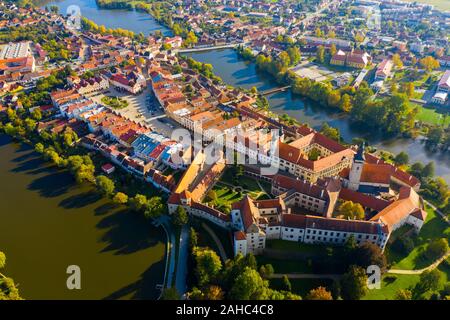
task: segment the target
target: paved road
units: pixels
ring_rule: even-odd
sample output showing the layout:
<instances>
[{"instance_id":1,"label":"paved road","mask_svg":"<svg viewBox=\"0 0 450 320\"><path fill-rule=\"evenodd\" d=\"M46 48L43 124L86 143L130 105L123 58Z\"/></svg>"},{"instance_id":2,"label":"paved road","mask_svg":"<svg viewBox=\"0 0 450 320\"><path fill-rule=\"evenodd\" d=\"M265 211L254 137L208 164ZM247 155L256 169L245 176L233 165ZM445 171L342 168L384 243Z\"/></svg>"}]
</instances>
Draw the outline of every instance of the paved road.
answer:
<instances>
[{"instance_id":1,"label":"paved road","mask_svg":"<svg viewBox=\"0 0 450 320\"><path fill-rule=\"evenodd\" d=\"M218 248L219 252L219 254L223 262L225 262L227 259L226 251L225 250L222 244L222 243L215 233L207 224L203 223L202 222L202 226L208 233L212 238L216 244Z\"/></svg>"},{"instance_id":2,"label":"paved road","mask_svg":"<svg viewBox=\"0 0 450 320\"><path fill-rule=\"evenodd\" d=\"M175 256L176 252L175 247L176 239L170 222L170 218L168 215L164 215L159 218L155 220L155 225L162 225L168 236L168 244L167 242L169 253L168 260L168 266L166 263L165 277L164 275L165 283L165 287L171 288L175 269L175 262L176 258Z\"/></svg>"},{"instance_id":3,"label":"paved road","mask_svg":"<svg viewBox=\"0 0 450 320\"><path fill-rule=\"evenodd\" d=\"M428 270L432 270L439 266L446 258L450 256L450 250L449 252L440 258L438 259L432 264L425 268L417 270L408 270L396 269L392 269L388 270L388 273L395 274L406 274L410 275L417 274L421 274L425 271Z\"/></svg>"},{"instance_id":4,"label":"paved road","mask_svg":"<svg viewBox=\"0 0 450 320\"><path fill-rule=\"evenodd\" d=\"M186 283L187 269L187 265L189 241L189 225L184 225L181 230L179 242L177 269L176 276L175 287L180 295L182 296L186 293L187 289Z\"/></svg>"}]
</instances>

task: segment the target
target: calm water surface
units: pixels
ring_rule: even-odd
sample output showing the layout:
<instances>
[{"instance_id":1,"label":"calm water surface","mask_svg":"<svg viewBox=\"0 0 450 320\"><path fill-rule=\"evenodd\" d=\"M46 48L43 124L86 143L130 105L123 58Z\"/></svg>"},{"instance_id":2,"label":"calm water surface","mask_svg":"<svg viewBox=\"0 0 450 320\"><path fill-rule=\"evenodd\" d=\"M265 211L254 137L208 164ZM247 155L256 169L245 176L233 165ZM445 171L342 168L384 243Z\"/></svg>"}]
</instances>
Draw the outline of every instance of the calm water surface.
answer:
<instances>
[{"instance_id":1,"label":"calm water surface","mask_svg":"<svg viewBox=\"0 0 450 320\"><path fill-rule=\"evenodd\" d=\"M171 30L160 24L149 14L142 12L132 11L120 9L102 9L98 7L95 0L59 0L55 1L46 2L42 5L49 7L52 5L58 6L60 14L66 14L67 8L71 5L76 5L80 7L82 15L100 25L105 25L106 28L120 28L130 30L136 33L143 32L146 36L158 30L162 31L164 35L171 35Z\"/></svg>"},{"instance_id":2,"label":"calm water surface","mask_svg":"<svg viewBox=\"0 0 450 320\"><path fill-rule=\"evenodd\" d=\"M57 170L46 163L27 146L14 143L9 137L0 134L0 248L7 256L7 266L5 273L13 278L19 283L22 296L28 299L156 299L158 294L154 287L163 281L165 262L165 237L162 230L153 226L138 215L112 206L102 199L88 186L78 186L69 173ZM81 290L67 290L66 285L66 268L70 265L78 265L81 269Z\"/></svg>"}]
</instances>

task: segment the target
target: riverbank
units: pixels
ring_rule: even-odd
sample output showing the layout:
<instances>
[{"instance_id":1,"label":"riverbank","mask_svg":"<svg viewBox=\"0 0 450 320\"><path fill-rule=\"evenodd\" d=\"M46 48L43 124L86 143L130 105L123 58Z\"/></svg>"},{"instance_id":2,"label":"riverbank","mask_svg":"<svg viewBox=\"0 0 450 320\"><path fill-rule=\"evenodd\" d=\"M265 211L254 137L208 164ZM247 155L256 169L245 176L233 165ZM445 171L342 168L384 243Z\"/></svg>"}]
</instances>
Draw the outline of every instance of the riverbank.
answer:
<instances>
[{"instance_id":1,"label":"riverbank","mask_svg":"<svg viewBox=\"0 0 450 320\"><path fill-rule=\"evenodd\" d=\"M0 185L0 199L2 203L0 231L1 249L8 255L8 264L5 271L20 284L21 295L27 299L157 299L159 292L155 286L163 282L165 250L165 237L162 228L156 228L141 215L130 212L124 208L112 206L108 200L104 199L88 184L76 185L71 174L46 163L32 148L24 144L18 144L6 135L0 135L0 180L9 182ZM66 267L73 264L81 266L82 289L70 291L66 287Z\"/></svg>"}]
</instances>

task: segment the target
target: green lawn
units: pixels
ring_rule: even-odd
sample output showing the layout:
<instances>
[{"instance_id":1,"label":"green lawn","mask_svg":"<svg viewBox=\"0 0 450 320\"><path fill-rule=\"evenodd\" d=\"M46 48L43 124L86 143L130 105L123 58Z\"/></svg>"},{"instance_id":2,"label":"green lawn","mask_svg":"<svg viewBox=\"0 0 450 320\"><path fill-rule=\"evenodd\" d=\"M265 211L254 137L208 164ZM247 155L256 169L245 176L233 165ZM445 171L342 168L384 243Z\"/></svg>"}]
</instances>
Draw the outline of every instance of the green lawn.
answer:
<instances>
[{"instance_id":1,"label":"green lawn","mask_svg":"<svg viewBox=\"0 0 450 320\"><path fill-rule=\"evenodd\" d=\"M285 274L290 273L313 273L312 266L307 263L309 262L303 261L280 259L271 258L263 255L258 255L260 256L256 256L257 261L259 266L266 264L272 264L275 273L281 273Z\"/></svg>"},{"instance_id":2,"label":"green lawn","mask_svg":"<svg viewBox=\"0 0 450 320\"><path fill-rule=\"evenodd\" d=\"M444 110L441 112L438 110L434 108L423 107L423 106L415 104L411 104L412 107L417 107L419 108L419 112L417 116L416 115L416 119L425 123L433 125L442 125L445 127L449 125L450 125L450 112Z\"/></svg>"},{"instance_id":3,"label":"green lawn","mask_svg":"<svg viewBox=\"0 0 450 320\"><path fill-rule=\"evenodd\" d=\"M414 286L419 282L419 275L392 275L388 274L383 276L382 284L380 289L375 289L369 290L368 294L362 300L394 300L396 292L400 289L407 289ZM388 280L396 278L394 280Z\"/></svg>"},{"instance_id":4,"label":"green lawn","mask_svg":"<svg viewBox=\"0 0 450 320\"><path fill-rule=\"evenodd\" d=\"M450 226L444 222L441 217L437 215L433 209L427 207L426 210L428 214L427 219L418 236L414 237L415 247L408 255L405 255L392 250L390 246L386 247L386 252L388 260L392 264L392 268L397 269L404 269L411 270L424 268L432 263L432 262L422 254L428 243L433 239L444 237L450 240ZM397 232L394 236L399 236ZM401 228L397 231L401 232Z\"/></svg>"},{"instance_id":5,"label":"green lawn","mask_svg":"<svg viewBox=\"0 0 450 320\"><path fill-rule=\"evenodd\" d=\"M325 287L329 290L332 285L332 280L328 279L289 279L291 283L292 288L292 292L299 295L304 299L309 292L309 291L316 288L320 286ZM279 290L283 289L282 288L282 279L270 279L270 284L271 288Z\"/></svg>"},{"instance_id":6,"label":"green lawn","mask_svg":"<svg viewBox=\"0 0 450 320\"><path fill-rule=\"evenodd\" d=\"M380 289L369 290L368 294L362 300L391 300L395 299L396 292L400 289L411 289L418 283L420 279L420 275L399 275L387 274L383 276L382 284ZM438 268L442 275L440 289L438 290L442 290L445 283L449 282L450 278L450 266L444 262Z\"/></svg>"},{"instance_id":7,"label":"green lawn","mask_svg":"<svg viewBox=\"0 0 450 320\"><path fill-rule=\"evenodd\" d=\"M298 252L317 255L318 256L323 256L327 255L327 247L320 245L315 245L292 241L286 241L277 239L275 240L266 240L266 246L267 248L280 250L294 252ZM333 247L334 250L338 250L342 247Z\"/></svg>"}]
</instances>

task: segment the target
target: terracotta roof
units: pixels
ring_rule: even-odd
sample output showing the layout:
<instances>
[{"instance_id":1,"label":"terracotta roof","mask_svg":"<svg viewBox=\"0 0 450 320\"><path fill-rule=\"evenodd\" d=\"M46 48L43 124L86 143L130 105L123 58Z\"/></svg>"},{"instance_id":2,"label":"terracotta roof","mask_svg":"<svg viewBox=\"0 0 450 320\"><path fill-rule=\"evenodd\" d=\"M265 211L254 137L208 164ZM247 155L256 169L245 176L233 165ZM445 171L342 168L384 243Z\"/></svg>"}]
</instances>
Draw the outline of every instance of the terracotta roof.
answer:
<instances>
[{"instance_id":1,"label":"terracotta roof","mask_svg":"<svg viewBox=\"0 0 450 320\"><path fill-rule=\"evenodd\" d=\"M360 182L365 182L385 184L389 184L391 179L392 171L392 165L386 164L378 164L364 163L361 174Z\"/></svg>"},{"instance_id":2,"label":"terracotta roof","mask_svg":"<svg viewBox=\"0 0 450 320\"><path fill-rule=\"evenodd\" d=\"M290 214L286 214L282 215L282 225L288 227L298 228L305 229L306 225L306 216L304 215Z\"/></svg>"},{"instance_id":3,"label":"terracotta roof","mask_svg":"<svg viewBox=\"0 0 450 320\"><path fill-rule=\"evenodd\" d=\"M253 200L247 195L245 195L243 199L238 202L237 202L232 205L232 209L236 210L240 210L240 211L242 218L245 231L246 230L259 219L260 215L259 216L259 211L253 202Z\"/></svg>"},{"instance_id":4,"label":"terracotta roof","mask_svg":"<svg viewBox=\"0 0 450 320\"><path fill-rule=\"evenodd\" d=\"M380 221L389 227L390 230L400 222L402 221L410 214L421 208L420 197L412 188L408 187L401 187L398 200L392 203L373 217L372 217L371 221Z\"/></svg>"},{"instance_id":5,"label":"terracotta roof","mask_svg":"<svg viewBox=\"0 0 450 320\"><path fill-rule=\"evenodd\" d=\"M328 218L313 216L307 216L306 228L328 230L335 231L350 232L359 233L378 234L380 230L381 226L377 223L372 221L352 220L348 220L332 218Z\"/></svg>"},{"instance_id":6,"label":"terracotta roof","mask_svg":"<svg viewBox=\"0 0 450 320\"><path fill-rule=\"evenodd\" d=\"M240 240L246 240L246 234L242 231L236 231L235 233L234 231L234 236L235 240L239 241Z\"/></svg>"},{"instance_id":7,"label":"terracotta roof","mask_svg":"<svg viewBox=\"0 0 450 320\"><path fill-rule=\"evenodd\" d=\"M328 200L328 194L326 191L326 187L320 186L317 184L313 184L305 180L300 180L282 175L274 175L272 184L275 186L280 187L287 190L294 190L299 193L308 195L312 197L324 200Z\"/></svg>"},{"instance_id":8,"label":"terracotta roof","mask_svg":"<svg viewBox=\"0 0 450 320\"><path fill-rule=\"evenodd\" d=\"M408 185L414 188L420 186L420 181L419 179L404 171L399 169L396 167L390 164L385 163L384 161L377 157L371 154L367 153L365 155L365 159L367 163L378 164L385 164L391 167L391 175L395 178Z\"/></svg>"}]
</instances>

